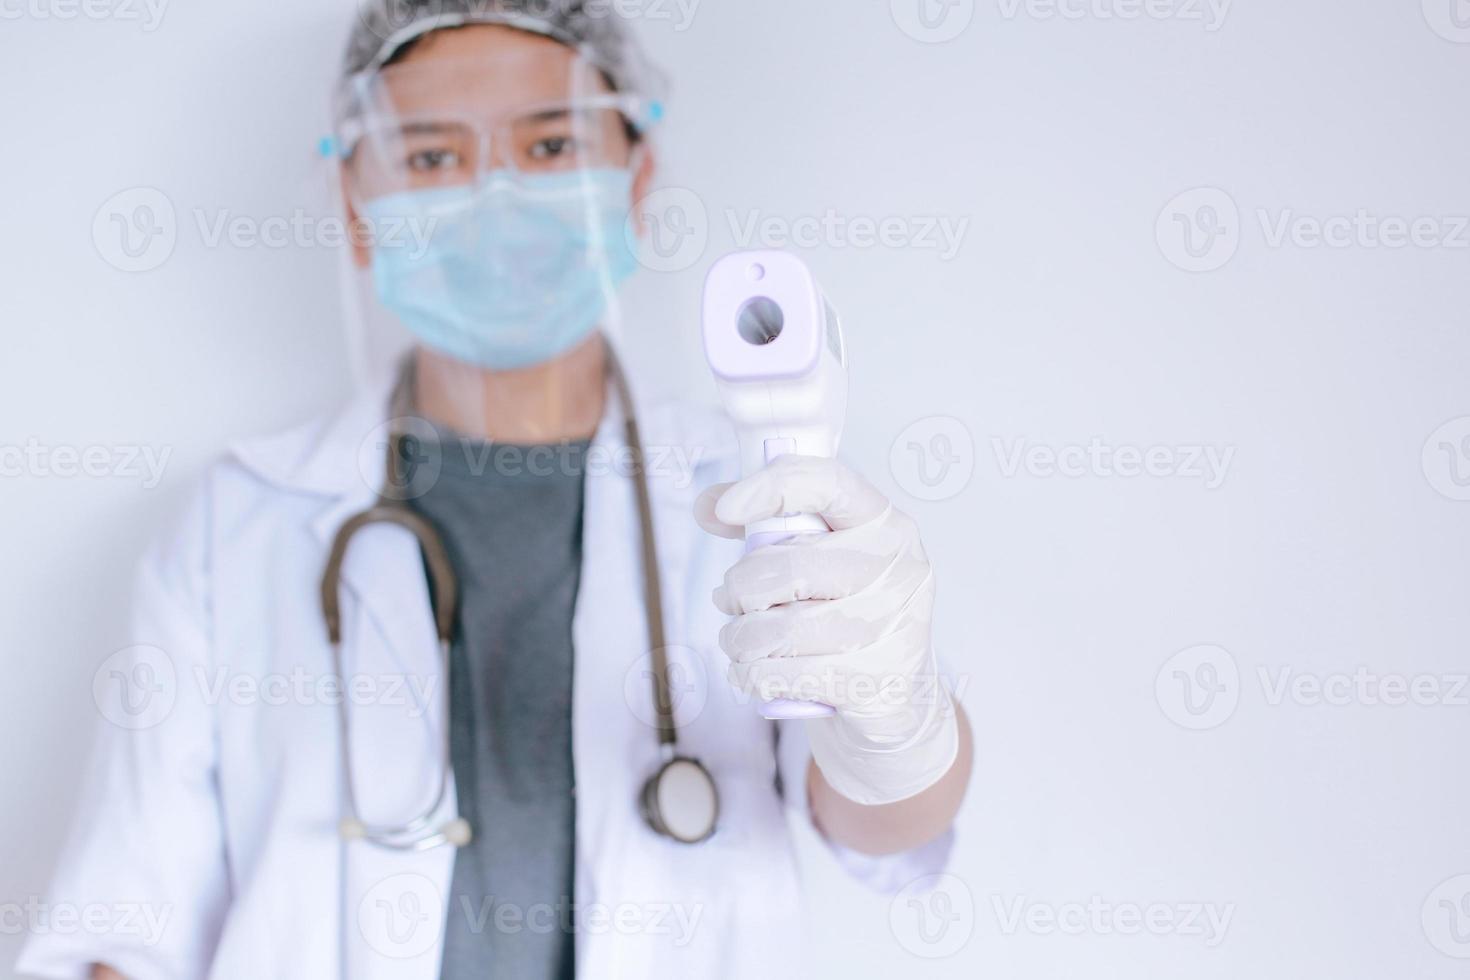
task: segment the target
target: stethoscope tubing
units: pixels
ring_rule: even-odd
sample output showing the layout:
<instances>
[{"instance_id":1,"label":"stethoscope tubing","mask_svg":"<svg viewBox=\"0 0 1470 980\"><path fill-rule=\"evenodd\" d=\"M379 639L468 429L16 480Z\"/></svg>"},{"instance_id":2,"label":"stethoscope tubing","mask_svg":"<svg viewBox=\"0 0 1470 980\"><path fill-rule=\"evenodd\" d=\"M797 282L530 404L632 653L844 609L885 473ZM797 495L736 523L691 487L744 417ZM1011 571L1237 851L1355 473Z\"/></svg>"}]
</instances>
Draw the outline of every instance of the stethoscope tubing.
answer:
<instances>
[{"instance_id":1,"label":"stethoscope tubing","mask_svg":"<svg viewBox=\"0 0 1470 980\"><path fill-rule=\"evenodd\" d=\"M321 583L321 605L338 680L345 680L340 603L341 568L353 536L367 525L385 523L402 527L414 536L421 547L433 591L441 670L448 677L459 586L441 537L432 525L403 503L381 492L373 506L345 521L334 540ZM669 679L661 584L651 501L640 434L627 381L613 353L608 350L608 373L623 410L626 442L633 458L635 496L640 526L640 552L660 755L666 760L652 783L678 754ZM344 846L358 839L387 849L408 852L425 851L448 843L462 846L470 841L473 828L458 814L442 822L435 819L447 799L452 762L448 723L439 725L440 778L429 805L402 823L372 823L361 819L352 764L350 719L345 700L338 704L339 756L344 775L344 816L338 830ZM391 406L393 418L404 417L411 408L414 362L409 358L394 392ZM385 488L393 483L402 433L396 431L390 435ZM687 759L703 771L718 807L714 781L699 761Z\"/></svg>"}]
</instances>

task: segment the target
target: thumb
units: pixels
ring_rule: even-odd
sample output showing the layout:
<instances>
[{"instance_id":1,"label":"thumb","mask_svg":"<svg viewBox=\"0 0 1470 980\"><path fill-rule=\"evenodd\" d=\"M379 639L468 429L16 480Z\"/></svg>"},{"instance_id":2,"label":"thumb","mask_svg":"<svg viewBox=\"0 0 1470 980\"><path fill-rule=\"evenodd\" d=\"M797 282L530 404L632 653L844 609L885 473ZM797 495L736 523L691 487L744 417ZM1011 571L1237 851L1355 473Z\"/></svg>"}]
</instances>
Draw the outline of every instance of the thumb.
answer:
<instances>
[{"instance_id":1,"label":"thumb","mask_svg":"<svg viewBox=\"0 0 1470 980\"><path fill-rule=\"evenodd\" d=\"M724 523L716 516L716 507L719 500L733 484L729 483L722 483L711 486L702 492L695 502L694 513L696 521L703 530L718 537L737 539L744 538L743 526Z\"/></svg>"}]
</instances>

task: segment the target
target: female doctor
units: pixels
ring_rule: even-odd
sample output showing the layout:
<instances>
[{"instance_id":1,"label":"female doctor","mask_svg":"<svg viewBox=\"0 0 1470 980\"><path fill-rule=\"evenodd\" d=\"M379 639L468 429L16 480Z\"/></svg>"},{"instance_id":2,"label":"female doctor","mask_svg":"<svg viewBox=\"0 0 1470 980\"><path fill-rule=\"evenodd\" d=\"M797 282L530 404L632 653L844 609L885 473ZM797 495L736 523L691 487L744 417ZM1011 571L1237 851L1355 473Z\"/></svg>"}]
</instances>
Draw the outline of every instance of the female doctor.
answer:
<instances>
[{"instance_id":1,"label":"female doctor","mask_svg":"<svg viewBox=\"0 0 1470 980\"><path fill-rule=\"evenodd\" d=\"M149 928L34 931L18 969L37 976L160 978L771 977L804 973L797 876L786 811L809 820L854 877L890 890L942 868L971 764L968 725L939 680L929 635L934 581L913 523L841 463L788 455L739 483L734 439L722 418L634 403L609 339L620 332L616 288L635 266L622 229L651 178L652 76L614 16L572 0L396 0L359 18L337 103L335 144L347 205L365 233L356 246L382 309L413 338L400 365L331 419L237 446L209 472L175 529L140 569L131 646L111 662L98 697L106 722L50 901L138 907ZM788 512L820 513L835 533L741 552L742 525ZM766 721L758 708L777 696L836 709L808 720Z\"/></svg>"}]
</instances>

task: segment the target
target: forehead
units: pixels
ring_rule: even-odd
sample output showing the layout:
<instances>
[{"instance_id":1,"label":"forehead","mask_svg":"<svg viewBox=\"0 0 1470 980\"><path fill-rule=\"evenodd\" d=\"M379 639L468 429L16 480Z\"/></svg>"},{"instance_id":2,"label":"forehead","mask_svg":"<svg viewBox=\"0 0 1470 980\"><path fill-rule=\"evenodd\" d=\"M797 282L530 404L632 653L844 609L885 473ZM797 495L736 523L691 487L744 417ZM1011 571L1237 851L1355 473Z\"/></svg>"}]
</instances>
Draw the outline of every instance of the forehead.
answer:
<instances>
[{"instance_id":1,"label":"forehead","mask_svg":"<svg viewBox=\"0 0 1470 980\"><path fill-rule=\"evenodd\" d=\"M400 111L420 112L441 109L472 113L477 116L493 116L522 107L609 91L604 78L572 49L551 38L500 25L475 25L431 32L409 48L407 54L382 71L381 85Z\"/></svg>"}]
</instances>

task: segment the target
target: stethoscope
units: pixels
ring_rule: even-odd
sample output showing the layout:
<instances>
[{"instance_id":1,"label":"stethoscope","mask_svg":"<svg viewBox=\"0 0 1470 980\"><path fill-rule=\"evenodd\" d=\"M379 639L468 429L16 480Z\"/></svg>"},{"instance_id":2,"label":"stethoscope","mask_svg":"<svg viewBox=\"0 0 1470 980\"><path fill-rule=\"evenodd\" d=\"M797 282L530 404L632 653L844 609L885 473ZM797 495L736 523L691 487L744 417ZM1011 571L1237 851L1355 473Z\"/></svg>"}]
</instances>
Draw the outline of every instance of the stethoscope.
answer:
<instances>
[{"instance_id":1,"label":"stethoscope","mask_svg":"<svg viewBox=\"0 0 1470 980\"><path fill-rule=\"evenodd\" d=\"M699 843L712 836L717 826L719 803L715 781L700 760L679 753L671 703L659 570L643 448L625 375L609 350L608 373L623 410L640 526L644 601L651 652L652 680L661 764L643 785L636 802L645 821L656 833L680 843ZM399 525L414 536L422 551L432 593L441 670L447 684L459 586L441 537L430 523L402 503L379 492L377 503L343 523L334 540L321 582L321 602L337 680L345 684L339 592L341 567L352 537L367 525L382 524ZM351 757L349 711L344 697L337 704L341 764L345 772L344 813L338 828L343 841L363 841L395 851L420 852L446 844L461 847L472 841L473 829L463 817L435 818L447 797L452 764L449 723L440 724L440 772L432 799L422 811L401 823L371 823L360 816ZM406 436L396 425L413 408L413 365L410 358L393 393L391 416L396 420L389 439L387 485L394 485L399 459L408 459Z\"/></svg>"}]
</instances>

